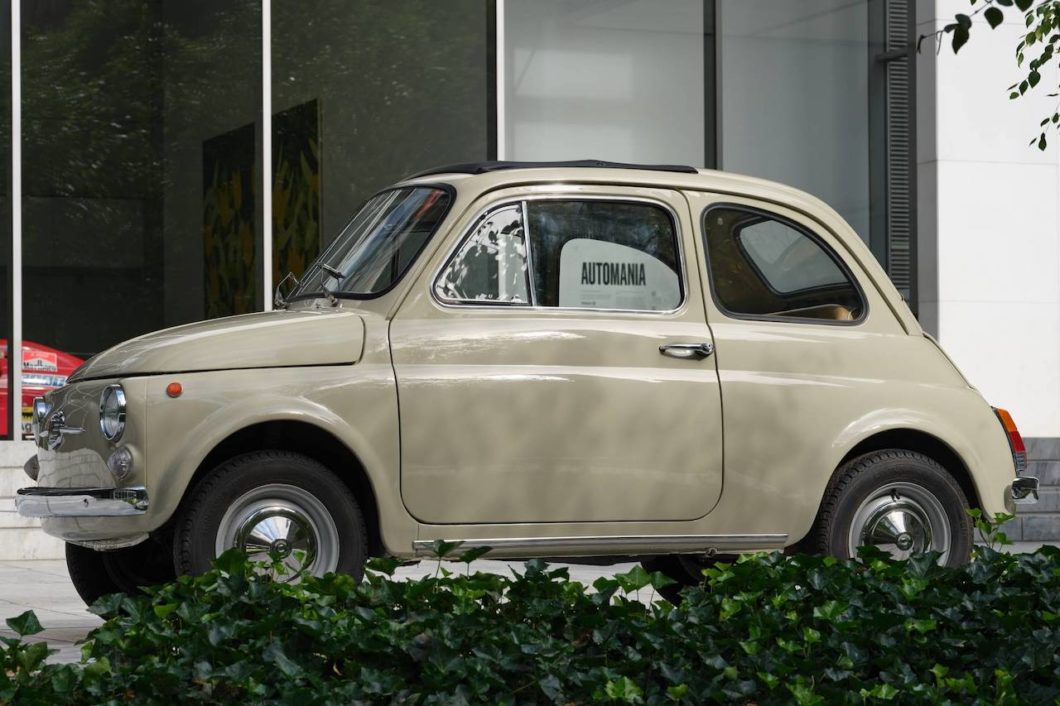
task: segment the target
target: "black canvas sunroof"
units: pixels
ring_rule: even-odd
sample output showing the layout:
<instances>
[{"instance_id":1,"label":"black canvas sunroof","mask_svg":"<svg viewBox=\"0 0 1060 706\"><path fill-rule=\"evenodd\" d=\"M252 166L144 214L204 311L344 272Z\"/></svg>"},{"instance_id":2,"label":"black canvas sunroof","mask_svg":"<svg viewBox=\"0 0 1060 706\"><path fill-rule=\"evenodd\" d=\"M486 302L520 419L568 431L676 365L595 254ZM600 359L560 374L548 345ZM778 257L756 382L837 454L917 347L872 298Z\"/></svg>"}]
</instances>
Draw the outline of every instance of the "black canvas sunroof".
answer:
<instances>
[{"instance_id":1,"label":"black canvas sunroof","mask_svg":"<svg viewBox=\"0 0 1060 706\"><path fill-rule=\"evenodd\" d=\"M573 160L569 161L489 161L446 165L428 169L407 177L409 179L445 173L482 174L497 171L517 169L570 167L579 168L602 168L629 169L693 174L698 173L696 168L683 165L630 164L597 160Z\"/></svg>"}]
</instances>

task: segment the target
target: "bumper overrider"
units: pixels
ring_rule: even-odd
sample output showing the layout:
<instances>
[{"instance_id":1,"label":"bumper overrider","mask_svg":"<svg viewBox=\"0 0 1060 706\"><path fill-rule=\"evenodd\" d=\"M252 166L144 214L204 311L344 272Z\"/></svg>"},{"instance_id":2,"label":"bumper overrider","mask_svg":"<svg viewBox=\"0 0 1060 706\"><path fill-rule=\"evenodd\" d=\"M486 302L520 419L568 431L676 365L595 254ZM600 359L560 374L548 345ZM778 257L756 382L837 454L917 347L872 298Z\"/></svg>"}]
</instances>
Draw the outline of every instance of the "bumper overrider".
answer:
<instances>
[{"instance_id":1,"label":"bumper overrider","mask_svg":"<svg viewBox=\"0 0 1060 706\"><path fill-rule=\"evenodd\" d=\"M1039 498L1039 479L1035 477L1030 477L1020 476L1015 479L1012 484L1010 490L1012 501L1016 504L1033 504L1038 502Z\"/></svg>"}]
</instances>

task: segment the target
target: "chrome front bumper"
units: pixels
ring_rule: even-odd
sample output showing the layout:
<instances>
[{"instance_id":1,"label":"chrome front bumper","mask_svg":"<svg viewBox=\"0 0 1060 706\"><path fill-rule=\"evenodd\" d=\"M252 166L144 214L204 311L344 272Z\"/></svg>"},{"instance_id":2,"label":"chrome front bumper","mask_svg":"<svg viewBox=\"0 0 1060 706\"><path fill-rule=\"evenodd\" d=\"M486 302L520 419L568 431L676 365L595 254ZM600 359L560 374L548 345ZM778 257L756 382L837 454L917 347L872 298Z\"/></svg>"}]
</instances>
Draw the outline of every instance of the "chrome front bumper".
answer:
<instances>
[{"instance_id":1,"label":"chrome front bumper","mask_svg":"<svg viewBox=\"0 0 1060 706\"><path fill-rule=\"evenodd\" d=\"M1021 477L1016 477L1011 486L1011 495L1012 499L1015 504L1030 504L1037 503L1039 499L1039 479L1035 477Z\"/></svg>"},{"instance_id":2,"label":"chrome front bumper","mask_svg":"<svg viewBox=\"0 0 1060 706\"><path fill-rule=\"evenodd\" d=\"M58 517L93 517L132 516L144 514L150 505L145 487L117 488L73 488L31 487L18 489L15 503L18 513L25 517L45 518Z\"/></svg>"}]
</instances>

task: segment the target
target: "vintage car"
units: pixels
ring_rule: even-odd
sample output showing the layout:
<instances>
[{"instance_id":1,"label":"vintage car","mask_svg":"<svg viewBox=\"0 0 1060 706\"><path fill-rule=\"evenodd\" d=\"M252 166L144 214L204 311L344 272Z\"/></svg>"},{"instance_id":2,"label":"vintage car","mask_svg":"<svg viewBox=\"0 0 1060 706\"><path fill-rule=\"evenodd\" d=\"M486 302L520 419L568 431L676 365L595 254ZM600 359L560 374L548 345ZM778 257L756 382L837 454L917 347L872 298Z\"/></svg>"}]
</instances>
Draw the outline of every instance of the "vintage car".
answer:
<instances>
[{"instance_id":1,"label":"vintage car","mask_svg":"<svg viewBox=\"0 0 1060 706\"><path fill-rule=\"evenodd\" d=\"M71 577L84 599L206 569L230 546L289 564L291 575L337 571L359 575L366 558L384 553L409 559L431 554L436 539L490 547L494 557L637 557L687 580L700 556L793 548L848 557L872 544L898 557L933 550L949 566L968 560L973 538L967 507L992 515L1037 498L1022 440L1008 413L990 406L925 332L861 239L830 207L803 192L757 179L678 166L495 162L442 167L408 178L372 197L273 311L189 324L129 340L92 358L34 406L39 450L25 468L38 485L20 490L16 504L22 515L43 518L43 531L65 540Z\"/></svg>"},{"instance_id":2,"label":"vintage car","mask_svg":"<svg viewBox=\"0 0 1060 706\"><path fill-rule=\"evenodd\" d=\"M65 385L69 374L85 361L75 356L39 343L24 341L22 347L22 387L21 400L22 422L22 436L29 438L32 434L32 403L35 398L43 395L48 391ZM0 390L6 391L8 384L8 362L6 358L7 340L0 338ZM8 430L8 395L0 392L0 438L6 437Z\"/></svg>"}]
</instances>

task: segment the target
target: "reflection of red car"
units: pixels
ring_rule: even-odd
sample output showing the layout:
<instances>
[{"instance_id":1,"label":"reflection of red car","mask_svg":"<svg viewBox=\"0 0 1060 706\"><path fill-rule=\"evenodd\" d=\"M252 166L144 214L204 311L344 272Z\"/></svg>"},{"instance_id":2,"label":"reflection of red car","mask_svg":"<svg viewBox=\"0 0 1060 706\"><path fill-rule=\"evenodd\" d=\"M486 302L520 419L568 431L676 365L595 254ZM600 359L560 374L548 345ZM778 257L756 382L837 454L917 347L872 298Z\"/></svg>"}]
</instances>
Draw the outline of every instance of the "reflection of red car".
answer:
<instances>
[{"instance_id":1,"label":"reflection of red car","mask_svg":"<svg viewBox=\"0 0 1060 706\"><path fill-rule=\"evenodd\" d=\"M22 388L22 406L23 436L29 436L33 398L43 395L47 391L65 385L68 376L84 361L77 357L37 343L24 341L22 349L23 365ZM7 341L0 338L0 439L7 435L8 428L8 362L6 358Z\"/></svg>"}]
</instances>

